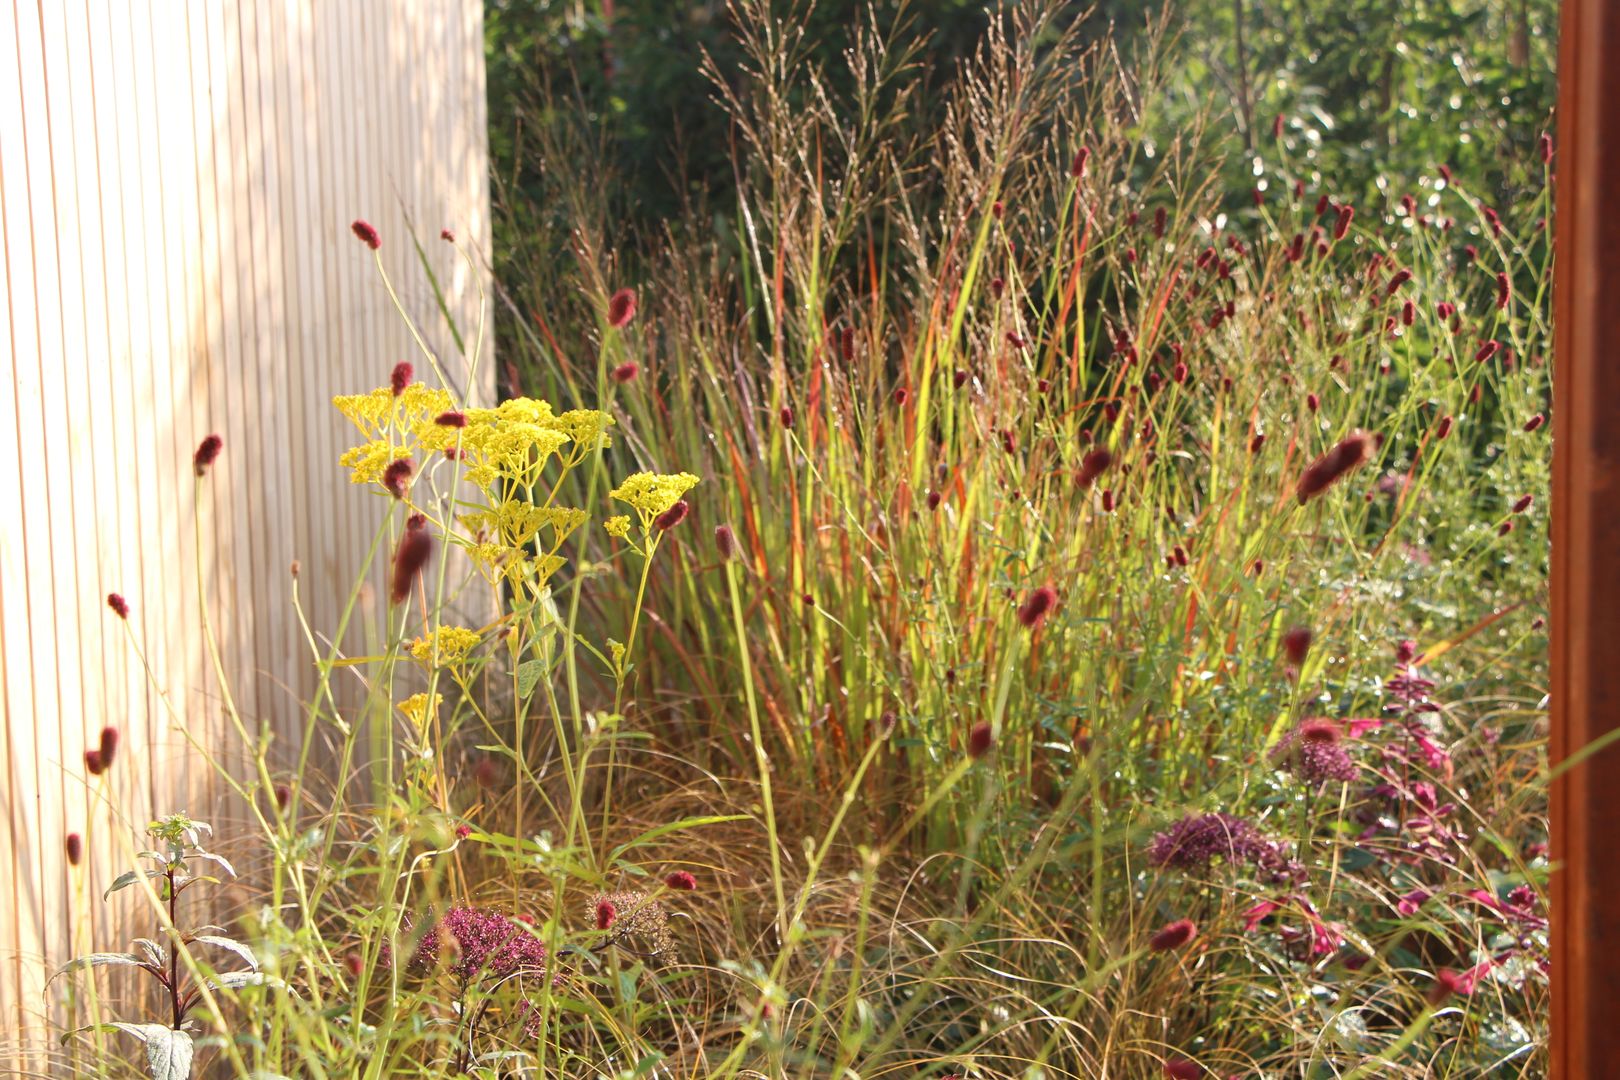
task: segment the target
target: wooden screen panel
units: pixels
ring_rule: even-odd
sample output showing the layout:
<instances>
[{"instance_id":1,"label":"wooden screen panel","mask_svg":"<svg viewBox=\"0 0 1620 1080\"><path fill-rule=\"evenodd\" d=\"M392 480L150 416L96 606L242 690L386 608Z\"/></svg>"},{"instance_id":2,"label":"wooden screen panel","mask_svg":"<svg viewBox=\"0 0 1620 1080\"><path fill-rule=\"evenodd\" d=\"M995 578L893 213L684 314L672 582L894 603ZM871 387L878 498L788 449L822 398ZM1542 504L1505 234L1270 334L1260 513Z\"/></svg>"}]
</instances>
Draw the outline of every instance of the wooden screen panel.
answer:
<instances>
[{"instance_id":1,"label":"wooden screen panel","mask_svg":"<svg viewBox=\"0 0 1620 1080\"><path fill-rule=\"evenodd\" d=\"M182 808L230 829L238 813L169 717L171 706L208 750L239 769L246 755L225 718L196 615L195 559L236 705L290 747L303 730L299 702L314 682L290 601L289 565L298 559L306 613L317 630L332 631L375 522L376 506L349 485L335 458L354 439L329 405L332 394L372 388L415 349L347 223L364 216L384 233L383 258L406 306L444 357L456 354L404 228L406 211L415 219L459 325L480 321L478 289L461 258L435 238L445 225L487 258L489 230L481 4L475 1L190 0L144 5L111 0L0 0L0 350L7 359L0 385L0 618L0 864L10 871L0 890L0 1061L42 1068L46 1011L60 1008L60 983L47 997L44 975L78 949L123 947L135 902L102 905L99 893L128 856L128 840L150 817ZM194 519L191 455L200 438L217 430L227 446ZM108 722L122 729L125 752L105 779L86 778L82 754ZM152 687L104 596L123 592L133 607L127 630L140 644L163 696ZM66 868L62 841L70 830L87 837L81 870ZM473 392L493 395L492 363Z\"/></svg>"}]
</instances>

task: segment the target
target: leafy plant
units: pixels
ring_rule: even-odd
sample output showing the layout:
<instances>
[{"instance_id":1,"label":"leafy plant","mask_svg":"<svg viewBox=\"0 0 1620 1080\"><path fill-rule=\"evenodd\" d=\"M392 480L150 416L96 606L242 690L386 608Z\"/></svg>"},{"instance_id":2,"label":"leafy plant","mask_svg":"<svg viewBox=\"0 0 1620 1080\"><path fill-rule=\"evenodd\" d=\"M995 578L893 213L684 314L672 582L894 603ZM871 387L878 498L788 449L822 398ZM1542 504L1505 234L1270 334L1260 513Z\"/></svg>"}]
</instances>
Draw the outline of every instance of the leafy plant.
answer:
<instances>
[{"instance_id":1,"label":"leafy plant","mask_svg":"<svg viewBox=\"0 0 1620 1080\"><path fill-rule=\"evenodd\" d=\"M52 980L69 973L107 967L132 967L148 975L161 989L169 1010L161 1022L109 1021L98 1027L132 1036L144 1044L149 1075L156 1080L182 1080L192 1075L196 1027L191 1014L205 1000L217 1012L214 992L264 984L266 979L252 950L217 926L201 926L182 931L179 920L180 897L199 883L220 883L213 870L235 878L235 871L224 857L203 847L203 839L213 832L208 824L176 814L151 822L147 832L158 848L137 852L137 859L148 864L121 873L105 891L104 900L130 887L139 887L160 916L160 938L136 938L130 952L98 952L75 958L53 974ZM230 954L248 966L239 970L216 971L197 947Z\"/></svg>"}]
</instances>

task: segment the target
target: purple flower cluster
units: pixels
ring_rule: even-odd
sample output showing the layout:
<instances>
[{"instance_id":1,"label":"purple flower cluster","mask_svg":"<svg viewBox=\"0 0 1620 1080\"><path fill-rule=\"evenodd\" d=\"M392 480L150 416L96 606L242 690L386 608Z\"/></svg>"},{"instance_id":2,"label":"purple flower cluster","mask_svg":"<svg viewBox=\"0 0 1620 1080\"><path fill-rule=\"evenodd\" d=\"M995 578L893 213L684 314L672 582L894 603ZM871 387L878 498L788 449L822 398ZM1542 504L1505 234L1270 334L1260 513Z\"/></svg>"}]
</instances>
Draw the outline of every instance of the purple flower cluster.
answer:
<instances>
[{"instance_id":1,"label":"purple flower cluster","mask_svg":"<svg viewBox=\"0 0 1620 1080\"><path fill-rule=\"evenodd\" d=\"M414 968L436 968L447 941L454 951L447 969L463 980L470 980L486 974L502 978L522 973L540 973L546 969L546 950L532 932L512 918L492 909L458 906L447 910L432 930L423 936L410 962Z\"/></svg>"},{"instance_id":2,"label":"purple flower cluster","mask_svg":"<svg viewBox=\"0 0 1620 1080\"><path fill-rule=\"evenodd\" d=\"M1155 836L1148 847L1148 862L1156 867L1187 871L1205 871L1217 858L1231 864L1252 866L1265 879L1275 881L1295 880L1303 870L1287 853L1281 844L1264 836L1251 821L1223 812L1185 816Z\"/></svg>"},{"instance_id":3,"label":"purple flower cluster","mask_svg":"<svg viewBox=\"0 0 1620 1080\"><path fill-rule=\"evenodd\" d=\"M1329 719L1309 719L1302 722L1284 736L1272 751L1271 756L1274 763L1306 782L1320 785L1331 781L1343 783L1355 780L1358 773L1357 767L1343 743L1338 725Z\"/></svg>"}]
</instances>

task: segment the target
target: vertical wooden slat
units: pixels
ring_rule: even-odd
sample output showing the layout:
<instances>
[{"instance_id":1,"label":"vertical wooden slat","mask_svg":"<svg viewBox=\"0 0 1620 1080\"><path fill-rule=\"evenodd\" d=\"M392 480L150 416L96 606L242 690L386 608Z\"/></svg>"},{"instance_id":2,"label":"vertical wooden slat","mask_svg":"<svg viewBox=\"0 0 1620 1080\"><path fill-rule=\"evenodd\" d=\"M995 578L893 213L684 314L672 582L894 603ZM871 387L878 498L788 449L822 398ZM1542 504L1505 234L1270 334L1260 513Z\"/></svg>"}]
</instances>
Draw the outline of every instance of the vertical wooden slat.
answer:
<instances>
[{"instance_id":1,"label":"vertical wooden slat","mask_svg":"<svg viewBox=\"0 0 1620 1080\"><path fill-rule=\"evenodd\" d=\"M45 972L65 960L71 945L117 948L150 923L129 896L102 906L99 892L124 859L125 838L156 814L182 809L215 818L228 807L188 736L241 772L249 753L224 718L221 693L202 646L193 566L203 559L204 590L232 689L245 721L275 730L279 763L291 762L314 672L289 602L288 564L299 559L306 610L317 633L331 633L376 521L377 508L334 464L354 435L330 408L331 395L377 386L401 358L428 374L347 223L364 216L384 231L384 260L412 317L459 370L398 212L402 202L416 219L463 327L476 325L477 289L433 237L447 223L468 243L487 242L481 24L477 0L164 2L0 0L0 347L11 361L0 382L0 430L9 433L0 481L0 859L11 872L0 890L0 1062L42 1069L46 1011L62 1007L65 983L45 991ZM191 451L213 430L227 441L201 509L202 551L193 542ZM126 752L105 781L86 784L81 753L109 721L124 731ZM73 829L93 841L77 877L64 866L62 835ZM123 592L133 606L128 634L103 605L106 592Z\"/></svg>"},{"instance_id":2,"label":"vertical wooden slat","mask_svg":"<svg viewBox=\"0 0 1620 1080\"><path fill-rule=\"evenodd\" d=\"M1614 359L1620 339L1613 313L1620 308L1620 219L1612 210L1614 178L1620 175L1620 72L1613 59L1620 44L1620 9L1601 0L1565 0L1560 36L1555 293L1554 449L1551 548L1551 761L1558 762L1620 729L1620 691L1610 670L1620 632L1620 563L1613 551L1620 524L1620 370ZM1564 1080L1613 1075L1620 1060L1620 1025L1614 1021L1620 994L1620 860L1615 857L1615 837L1620 828L1620 788L1609 775L1618 752L1610 746L1563 774L1553 783L1551 808L1552 887L1553 1072Z\"/></svg>"}]
</instances>

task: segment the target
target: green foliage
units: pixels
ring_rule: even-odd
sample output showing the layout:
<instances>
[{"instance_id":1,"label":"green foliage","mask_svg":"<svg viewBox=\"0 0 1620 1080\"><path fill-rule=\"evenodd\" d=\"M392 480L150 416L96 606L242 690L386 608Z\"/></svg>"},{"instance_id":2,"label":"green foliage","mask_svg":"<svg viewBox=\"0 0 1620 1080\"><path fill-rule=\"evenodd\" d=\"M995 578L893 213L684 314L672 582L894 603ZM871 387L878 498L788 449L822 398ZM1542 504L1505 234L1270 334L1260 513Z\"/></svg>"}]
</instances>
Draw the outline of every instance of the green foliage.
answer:
<instances>
[{"instance_id":1,"label":"green foliage","mask_svg":"<svg viewBox=\"0 0 1620 1080\"><path fill-rule=\"evenodd\" d=\"M1439 178L1420 148L1401 184L1371 181L1408 143L1339 147L1358 115L1354 75L1308 74L1345 115L1241 148L1244 129L1202 110L1222 69L1225 8L1189 8L1168 41L1128 4L1114 10L1133 30L1115 43L1059 0L1011 5L815 9L617 6L612 28L549 5L491 7L494 92L524 101L499 149L501 362L526 395L485 410L447 388L475 384L486 328L462 328L460 357L420 356L431 382L337 399L366 439L342 461L380 510L374 540L337 627L301 626L317 677L296 765L278 762L231 709L252 773L229 777L257 831L239 946L210 928L187 943L250 957L297 993L243 994L196 1011L213 1028L187 1045L233 1075L386 1076L1160 1076L1178 1058L1216 1075L1536 1075L1546 1062L1545 600L1549 371L1548 169ZM1276 38L1305 12L1278 5L1253 21L1250 64L1266 108L1291 53ZM203 855L194 824L168 819L154 872L114 882L128 901ZM171 957L140 943L80 964L113 974ZM710 134L680 169L650 169L680 130ZM98 1021L72 1033L74 1061L109 1067ZM716 58L707 74L663 24L679 20ZM392 603L366 599L391 556ZM1509 116L1507 139L1533 146L1537 126ZM550 61L580 61L577 87ZM1416 71L1411 94L1442 92Z\"/></svg>"}]
</instances>

